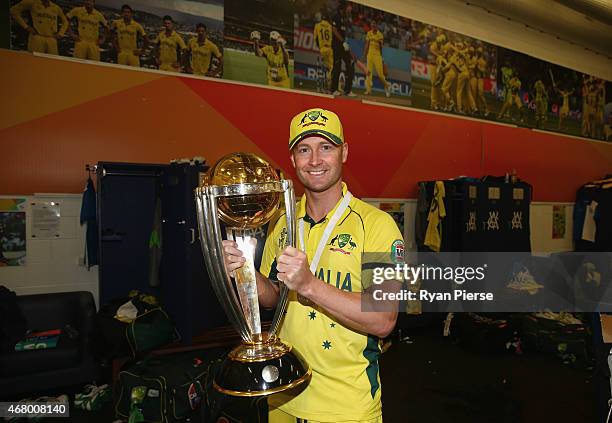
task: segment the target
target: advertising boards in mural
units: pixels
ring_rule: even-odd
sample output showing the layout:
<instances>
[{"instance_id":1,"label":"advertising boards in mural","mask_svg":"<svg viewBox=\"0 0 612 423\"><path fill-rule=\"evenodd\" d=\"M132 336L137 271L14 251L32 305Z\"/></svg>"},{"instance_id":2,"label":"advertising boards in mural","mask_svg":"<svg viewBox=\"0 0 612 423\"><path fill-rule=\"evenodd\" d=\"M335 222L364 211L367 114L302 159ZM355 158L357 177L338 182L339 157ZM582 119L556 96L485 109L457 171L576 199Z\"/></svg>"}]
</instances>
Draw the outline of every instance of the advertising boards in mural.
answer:
<instances>
[{"instance_id":1,"label":"advertising boards in mural","mask_svg":"<svg viewBox=\"0 0 612 423\"><path fill-rule=\"evenodd\" d=\"M359 4L330 0L324 1L303 3L299 5L295 18L295 87L301 89L401 105L411 105L410 99L412 87L410 39L411 20Z\"/></svg>"},{"instance_id":2,"label":"advertising boards in mural","mask_svg":"<svg viewBox=\"0 0 612 423\"><path fill-rule=\"evenodd\" d=\"M224 78L235 80L285 88L291 88L293 84L293 17L294 3L283 0L225 0L225 57Z\"/></svg>"},{"instance_id":3,"label":"advertising boards in mural","mask_svg":"<svg viewBox=\"0 0 612 423\"><path fill-rule=\"evenodd\" d=\"M223 62L223 0L177 0L170 2L159 0L57 0L46 3L29 0L11 0L11 45L13 49L59 55L94 61L99 61L124 65L217 77L222 76Z\"/></svg>"}]
</instances>

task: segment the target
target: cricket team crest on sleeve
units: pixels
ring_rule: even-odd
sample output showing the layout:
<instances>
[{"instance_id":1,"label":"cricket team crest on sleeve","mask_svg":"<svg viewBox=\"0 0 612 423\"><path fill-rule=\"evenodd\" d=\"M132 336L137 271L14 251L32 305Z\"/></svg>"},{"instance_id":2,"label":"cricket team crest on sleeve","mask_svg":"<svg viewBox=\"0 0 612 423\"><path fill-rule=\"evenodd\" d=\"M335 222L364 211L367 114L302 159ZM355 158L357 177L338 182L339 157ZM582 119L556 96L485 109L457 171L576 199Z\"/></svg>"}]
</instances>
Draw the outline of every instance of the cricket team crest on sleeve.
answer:
<instances>
[{"instance_id":1,"label":"cricket team crest on sleeve","mask_svg":"<svg viewBox=\"0 0 612 423\"><path fill-rule=\"evenodd\" d=\"M339 252L346 255L350 255L351 253L357 246L352 237L352 235L345 233L343 233L338 235L331 239L330 243L327 245L331 246L330 251L335 252Z\"/></svg>"},{"instance_id":2,"label":"cricket team crest on sleeve","mask_svg":"<svg viewBox=\"0 0 612 423\"><path fill-rule=\"evenodd\" d=\"M399 239L397 239L392 243L391 248L391 260L395 263L403 263L404 261L404 250L405 252L404 244L403 240Z\"/></svg>"}]
</instances>

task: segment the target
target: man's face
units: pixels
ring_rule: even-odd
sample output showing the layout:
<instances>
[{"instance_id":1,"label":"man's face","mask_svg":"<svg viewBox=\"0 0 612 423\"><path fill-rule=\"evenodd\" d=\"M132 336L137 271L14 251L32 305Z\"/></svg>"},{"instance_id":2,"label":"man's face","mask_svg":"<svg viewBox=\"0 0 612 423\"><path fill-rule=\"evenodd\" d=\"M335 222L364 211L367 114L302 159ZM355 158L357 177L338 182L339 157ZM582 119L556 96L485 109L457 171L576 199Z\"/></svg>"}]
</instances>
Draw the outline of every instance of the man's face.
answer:
<instances>
[{"instance_id":1,"label":"man's face","mask_svg":"<svg viewBox=\"0 0 612 423\"><path fill-rule=\"evenodd\" d=\"M131 20L132 18L132 11L129 9L128 8L124 8L123 10L122 8L122 15L125 20Z\"/></svg>"},{"instance_id":2,"label":"man's face","mask_svg":"<svg viewBox=\"0 0 612 423\"><path fill-rule=\"evenodd\" d=\"M299 179L308 190L315 192L322 192L327 190L339 181L342 175L342 164L346 162L348 155L348 145L336 146L326 139L320 136L314 136L303 139L292 150L290 158Z\"/></svg>"},{"instance_id":3,"label":"man's face","mask_svg":"<svg viewBox=\"0 0 612 423\"><path fill-rule=\"evenodd\" d=\"M167 32L168 31L172 31L173 27L173 22L171 20L167 19L163 21L163 25Z\"/></svg>"},{"instance_id":4,"label":"man's face","mask_svg":"<svg viewBox=\"0 0 612 423\"><path fill-rule=\"evenodd\" d=\"M372 21L371 24L371 28L376 32L378 29L378 25L376 21Z\"/></svg>"},{"instance_id":5,"label":"man's face","mask_svg":"<svg viewBox=\"0 0 612 423\"><path fill-rule=\"evenodd\" d=\"M203 27L198 27L196 30L197 33L200 38L205 38L206 36L206 29Z\"/></svg>"},{"instance_id":6,"label":"man's face","mask_svg":"<svg viewBox=\"0 0 612 423\"><path fill-rule=\"evenodd\" d=\"M89 11L92 9L93 9L94 3L94 1L92 0L85 0L83 3L85 8Z\"/></svg>"}]
</instances>

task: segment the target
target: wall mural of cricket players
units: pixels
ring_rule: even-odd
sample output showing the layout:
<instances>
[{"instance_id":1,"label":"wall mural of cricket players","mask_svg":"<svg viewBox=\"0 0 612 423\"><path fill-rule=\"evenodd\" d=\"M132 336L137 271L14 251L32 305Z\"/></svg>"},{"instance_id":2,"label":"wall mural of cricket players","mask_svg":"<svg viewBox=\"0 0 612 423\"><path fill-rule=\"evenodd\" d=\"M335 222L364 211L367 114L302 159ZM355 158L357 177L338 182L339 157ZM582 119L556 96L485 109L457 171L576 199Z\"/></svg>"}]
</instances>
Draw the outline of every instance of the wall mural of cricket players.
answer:
<instances>
[{"instance_id":1,"label":"wall mural of cricket players","mask_svg":"<svg viewBox=\"0 0 612 423\"><path fill-rule=\"evenodd\" d=\"M605 139L605 127L606 81L516 52L499 48L499 76L500 86L498 92L499 109L496 120L514 123L529 127L603 140Z\"/></svg>"},{"instance_id":2,"label":"wall mural of cricket players","mask_svg":"<svg viewBox=\"0 0 612 423\"><path fill-rule=\"evenodd\" d=\"M490 112L495 101L495 94L497 87L497 47L479 40L430 25L414 21L412 48L414 52L412 65L413 83L413 104L418 107L492 119Z\"/></svg>"},{"instance_id":3,"label":"wall mural of cricket players","mask_svg":"<svg viewBox=\"0 0 612 423\"><path fill-rule=\"evenodd\" d=\"M411 20L349 1L327 0L323 1L296 2L297 12L295 18L295 38L296 55L295 87L320 92L402 105L410 105L411 85L411 56L409 39Z\"/></svg>"},{"instance_id":4,"label":"wall mural of cricket players","mask_svg":"<svg viewBox=\"0 0 612 423\"><path fill-rule=\"evenodd\" d=\"M225 0L225 57L224 78L290 89L293 85L293 3L285 0Z\"/></svg>"},{"instance_id":5,"label":"wall mural of cricket players","mask_svg":"<svg viewBox=\"0 0 612 423\"><path fill-rule=\"evenodd\" d=\"M129 66L151 68L174 72L182 72L215 77L221 77L223 69L222 45L223 41L223 0L176 0L172 2L156 0L11 0L11 45L13 49L67 56L93 61L101 61Z\"/></svg>"}]
</instances>

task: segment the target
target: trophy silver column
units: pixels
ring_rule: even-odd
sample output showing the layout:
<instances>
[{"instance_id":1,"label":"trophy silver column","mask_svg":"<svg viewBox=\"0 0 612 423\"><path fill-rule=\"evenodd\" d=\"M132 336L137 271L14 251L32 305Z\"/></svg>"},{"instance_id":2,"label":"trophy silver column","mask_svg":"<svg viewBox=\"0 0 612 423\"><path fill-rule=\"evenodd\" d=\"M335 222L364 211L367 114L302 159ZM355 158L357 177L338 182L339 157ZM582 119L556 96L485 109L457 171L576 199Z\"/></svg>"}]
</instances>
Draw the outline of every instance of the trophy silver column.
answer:
<instances>
[{"instance_id":1,"label":"trophy silver column","mask_svg":"<svg viewBox=\"0 0 612 423\"><path fill-rule=\"evenodd\" d=\"M220 159L210 170L195 192L199 231L205 261L213 288L231 323L241 337L242 343L230 352L214 382L215 388L224 393L237 396L263 396L293 388L309 380L312 372L298 351L278 338L277 332L287 305L288 290L284 284L279 284L279 300L269 332L262 333L254 261L255 241L250 234L253 230L266 224L279 212L280 203L284 204L287 230L286 245L295 246L296 237L295 197L291 180L280 180L276 172L269 163L254 154L246 153L234 153ZM227 238L237 242L246 259L246 263L231 276L227 273L222 246L222 234L219 218L226 224Z\"/></svg>"}]
</instances>

